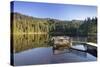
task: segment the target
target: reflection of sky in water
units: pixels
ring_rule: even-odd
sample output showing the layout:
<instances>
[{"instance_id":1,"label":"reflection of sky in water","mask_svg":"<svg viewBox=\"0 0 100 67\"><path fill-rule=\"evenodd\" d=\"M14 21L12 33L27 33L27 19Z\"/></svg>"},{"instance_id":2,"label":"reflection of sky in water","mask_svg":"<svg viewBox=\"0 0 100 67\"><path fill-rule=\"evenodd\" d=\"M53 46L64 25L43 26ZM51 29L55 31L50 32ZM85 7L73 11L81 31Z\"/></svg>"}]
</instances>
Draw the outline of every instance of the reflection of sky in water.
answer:
<instances>
[{"instance_id":1,"label":"reflection of sky in water","mask_svg":"<svg viewBox=\"0 0 100 67\"><path fill-rule=\"evenodd\" d=\"M71 47L76 49L85 51L86 50L84 46L85 45L74 45Z\"/></svg>"},{"instance_id":2,"label":"reflection of sky in water","mask_svg":"<svg viewBox=\"0 0 100 67\"><path fill-rule=\"evenodd\" d=\"M43 64L58 63L72 62L76 62L91 61L96 61L96 57L93 56L87 53L84 53L83 51L83 53L80 51L81 52L77 51L72 51L60 54L54 55L53 52L52 47L47 47L49 48L38 48L32 49L18 53L14 54L14 57L15 65L24 65L39 64Z\"/></svg>"},{"instance_id":3,"label":"reflection of sky in water","mask_svg":"<svg viewBox=\"0 0 100 67\"><path fill-rule=\"evenodd\" d=\"M63 49L59 50L55 50L51 47L53 46L50 47L50 45L51 45L53 44L49 42L51 37L48 35L18 35L14 36L14 51L15 49L14 58L14 65L26 65L41 64L52 64L56 63L75 62L91 61L96 61L96 57L93 56L88 53L84 52L85 48L82 44L73 44L72 48L81 50L83 51L74 50L72 49L68 50L70 49L65 49L65 47L63 51ZM81 39L84 40L84 38Z\"/></svg>"}]
</instances>

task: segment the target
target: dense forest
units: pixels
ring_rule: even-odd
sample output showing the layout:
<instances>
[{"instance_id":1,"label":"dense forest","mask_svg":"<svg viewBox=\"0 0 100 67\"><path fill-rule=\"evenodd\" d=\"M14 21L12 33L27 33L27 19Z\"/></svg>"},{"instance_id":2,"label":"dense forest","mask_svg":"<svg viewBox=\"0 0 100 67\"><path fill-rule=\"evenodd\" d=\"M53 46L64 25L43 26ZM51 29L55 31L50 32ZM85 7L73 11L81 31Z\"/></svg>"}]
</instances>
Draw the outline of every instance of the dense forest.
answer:
<instances>
[{"instance_id":1,"label":"dense forest","mask_svg":"<svg viewBox=\"0 0 100 67\"><path fill-rule=\"evenodd\" d=\"M44 34L57 35L61 35L76 36L97 36L97 17L89 18L89 17L84 20L79 20L65 21L64 19L64 21L56 19L48 18L39 18L28 16L18 13L11 13L11 17L13 18L12 23L13 21L12 26L13 30L13 34Z\"/></svg>"}]
</instances>

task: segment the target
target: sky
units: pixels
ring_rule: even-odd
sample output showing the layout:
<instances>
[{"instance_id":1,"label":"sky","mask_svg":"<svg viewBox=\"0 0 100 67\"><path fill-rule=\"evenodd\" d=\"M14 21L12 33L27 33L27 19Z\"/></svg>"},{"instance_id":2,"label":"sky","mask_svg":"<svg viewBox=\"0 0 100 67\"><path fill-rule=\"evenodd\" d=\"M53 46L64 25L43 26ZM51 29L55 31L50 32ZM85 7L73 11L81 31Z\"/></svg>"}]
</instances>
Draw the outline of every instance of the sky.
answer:
<instances>
[{"instance_id":1,"label":"sky","mask_svg":"<svg viewBox=\"0 0 100 67\"><path fill-rule=\"evenodd\" d=\"M59 4L45 3L31 2L16 1L14 1L12 5L11 3L11 7L13 4L13 8L12 12L16 12L30 16L34 17L43 18L50 18L62 20L83 20L87 18L88 17L92 17L90 18L98 16L97 15L97 7L95 6L79 5L75 5L67 4Z\"/></svg>"}]
</instances>

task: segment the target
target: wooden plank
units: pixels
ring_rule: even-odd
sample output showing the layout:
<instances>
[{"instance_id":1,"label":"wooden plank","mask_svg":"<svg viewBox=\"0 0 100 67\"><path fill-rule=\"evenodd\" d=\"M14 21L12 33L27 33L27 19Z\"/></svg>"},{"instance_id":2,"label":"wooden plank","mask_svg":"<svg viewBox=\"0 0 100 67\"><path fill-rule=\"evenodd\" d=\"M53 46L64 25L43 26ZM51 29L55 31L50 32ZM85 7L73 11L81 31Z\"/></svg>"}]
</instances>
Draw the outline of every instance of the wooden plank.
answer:
<instances>
[{"instance_id":1,"label":"wooden plank","mask_svg":"<svg viewBox=\"0 0 100 67\"><path fill-rule=\"evenodd\" d=\"M80 43L84 43L88 45L97 47L97 44L95 43L90 42L86 42L76 41L72 41L73 44L73 42Z\"/></svg>"},{"instance_id":2,"label":"wooden plank","mask_svg":"<svg viewBox=\"0 0 100 67\"><path fill-rule=\"evenodd\" d=\"M86 44L97 47L97 44L96 43L88 42Z\"/></svg>"}]
</instances>

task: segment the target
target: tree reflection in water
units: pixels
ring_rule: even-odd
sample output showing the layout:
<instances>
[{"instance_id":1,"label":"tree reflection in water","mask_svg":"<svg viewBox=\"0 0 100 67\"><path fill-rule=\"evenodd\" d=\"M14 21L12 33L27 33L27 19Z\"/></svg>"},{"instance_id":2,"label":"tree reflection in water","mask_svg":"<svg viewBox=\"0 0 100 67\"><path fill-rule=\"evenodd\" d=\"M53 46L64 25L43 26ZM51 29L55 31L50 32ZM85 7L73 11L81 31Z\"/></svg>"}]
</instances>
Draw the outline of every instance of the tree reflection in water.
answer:
<instances>
[{"instance_id":1,"label":"tree reflection in water","mask_svg":"<svg viewBox=\"0 0 100 67\"><path fill-rule=\"evenodd\" d=\"M14 51L15 53L23 51L34 48L45 47L49 47L50 42L49 44L50 36L46 34L16 34L16 36L15 34L13 38L15 39L13 39Z\"/></svg>"}]
</instances>

